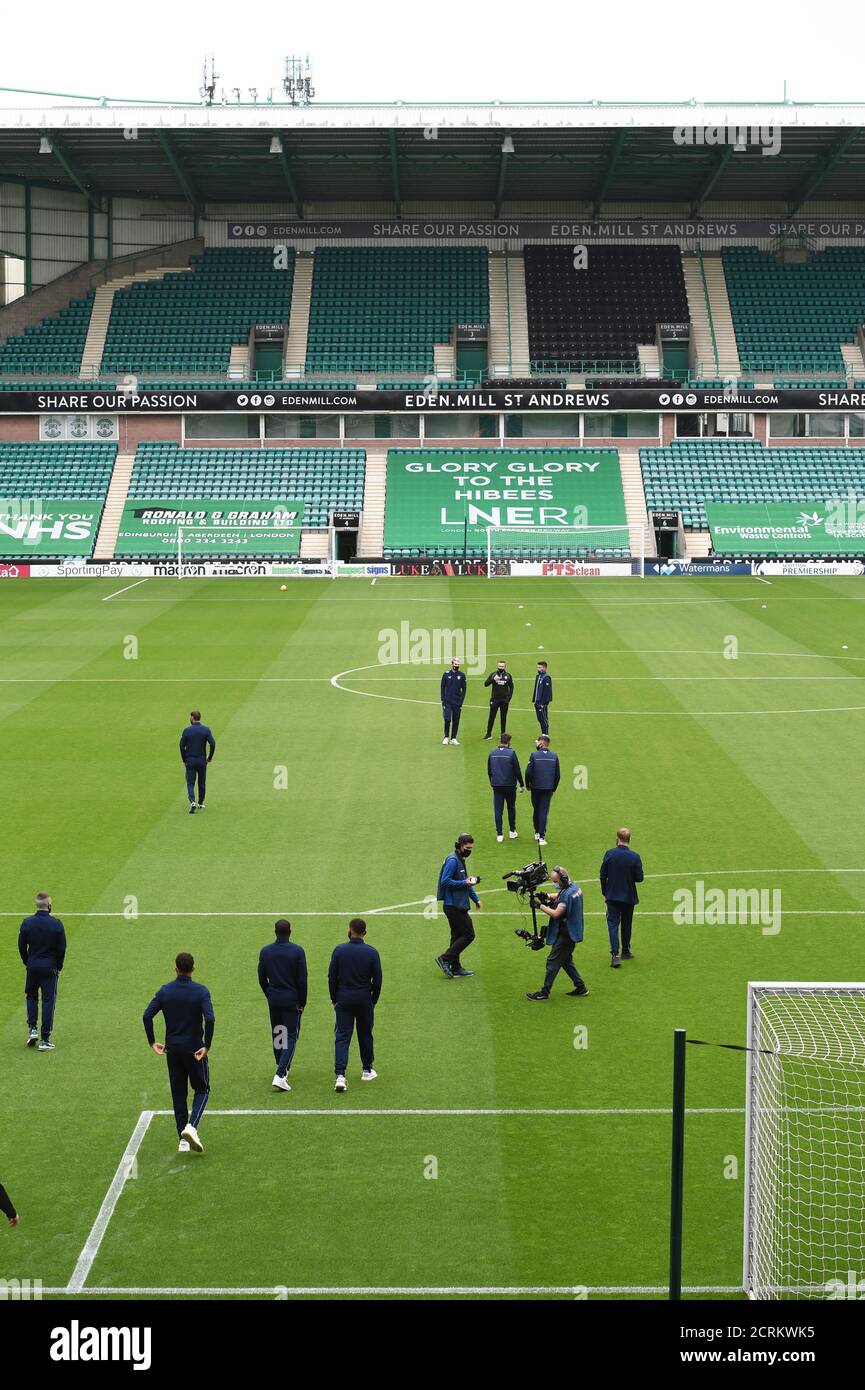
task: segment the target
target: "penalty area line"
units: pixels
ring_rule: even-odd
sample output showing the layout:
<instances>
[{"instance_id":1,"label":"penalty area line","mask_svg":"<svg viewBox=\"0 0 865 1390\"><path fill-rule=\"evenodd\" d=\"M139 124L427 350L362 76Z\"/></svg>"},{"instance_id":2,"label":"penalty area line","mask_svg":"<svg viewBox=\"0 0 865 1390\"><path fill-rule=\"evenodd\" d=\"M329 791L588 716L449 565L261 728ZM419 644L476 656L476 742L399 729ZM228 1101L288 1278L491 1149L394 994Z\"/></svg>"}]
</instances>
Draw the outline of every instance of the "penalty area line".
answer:
<instances>
[{"instance_id":1,"label":"penalty area line","mask_svg":"<svg viewBox=\"0 0 865 1390\"><path fill-rule=\"evenodd\" d=\"M145 582L148 582L149 576L138 580L102 598L103 603Z\"/></svg>"},{"instance_id":2,"label":"penalty area line","mask_svg":"<svg viewBox=\"0 0 865 1390\"><path fill-rule=\"evenodd\" d=\"M155 1112L145 1109L140 1115L79 1257L65 1293L77 1293L82 1291L128 1177L134 1165L138 1152Z\"/></svg>"}]
</instances>

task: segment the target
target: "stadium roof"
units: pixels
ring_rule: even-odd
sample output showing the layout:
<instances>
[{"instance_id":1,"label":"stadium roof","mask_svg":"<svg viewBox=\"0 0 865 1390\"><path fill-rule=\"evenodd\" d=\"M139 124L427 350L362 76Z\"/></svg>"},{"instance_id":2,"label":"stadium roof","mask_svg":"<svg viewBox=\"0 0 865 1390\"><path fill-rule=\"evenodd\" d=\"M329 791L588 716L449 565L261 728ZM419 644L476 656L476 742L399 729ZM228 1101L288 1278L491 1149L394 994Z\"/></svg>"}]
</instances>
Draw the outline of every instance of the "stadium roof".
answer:
<instances>
[{"instance_id":1,"label":"stadium roof","mask_svg":"<svg viewBox=\"0 0 865 1390\"><path fill-rule=\"evenodd\" d=\"M199 206L219 202L291 203L299 215L307 203L383 202L395 207L413 202L484 202L497 212L518 203L581 204L592 210L630 204L686 204L694 213L706 202L770 202L794 213L807 198L845 206L865 198L865 105L681 103L498 104L291 105L115 104L103 97L98 104L0 108L0 180L85 192L95 204L110 195L181 198ZM697 132L695 144L680 143L683 127ZM751 132L740 149L730 132L741 129Z\"/></svg>"}]
</instances>

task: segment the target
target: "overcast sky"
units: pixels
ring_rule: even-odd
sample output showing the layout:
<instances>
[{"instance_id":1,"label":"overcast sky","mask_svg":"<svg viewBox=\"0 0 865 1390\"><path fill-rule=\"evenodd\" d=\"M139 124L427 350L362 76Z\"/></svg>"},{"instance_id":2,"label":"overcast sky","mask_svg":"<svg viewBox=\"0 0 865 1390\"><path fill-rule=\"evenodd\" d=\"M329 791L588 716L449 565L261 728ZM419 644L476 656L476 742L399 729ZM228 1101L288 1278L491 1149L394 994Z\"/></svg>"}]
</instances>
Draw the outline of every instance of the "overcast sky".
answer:
<instances>
[{"instance_id":1,"label":"overcast sky","mask_svg":"<svg viewBox=\"0 0 865 1390\"><path fill-rule=\"evenodd\" d=\"M204 52L214 51L224 87L279 87L284 54L311 54L318 101L500 100L778 100L786 77L794 101L865 101L865 2L840 0L826 8L799 0L780 5L728 0L715 4L676 6L670 0L579 4L556 0L522 5L510 0L484 4L423 0L321 0L313 7L299 3L252 5L216 0L200 5L153 0L133 5L44 0L37 6L5 6L0 26L0 86L119 97L197 100ZM0 91L0 106L20 104L21 99Z\"/></svg>"}]
</instances>

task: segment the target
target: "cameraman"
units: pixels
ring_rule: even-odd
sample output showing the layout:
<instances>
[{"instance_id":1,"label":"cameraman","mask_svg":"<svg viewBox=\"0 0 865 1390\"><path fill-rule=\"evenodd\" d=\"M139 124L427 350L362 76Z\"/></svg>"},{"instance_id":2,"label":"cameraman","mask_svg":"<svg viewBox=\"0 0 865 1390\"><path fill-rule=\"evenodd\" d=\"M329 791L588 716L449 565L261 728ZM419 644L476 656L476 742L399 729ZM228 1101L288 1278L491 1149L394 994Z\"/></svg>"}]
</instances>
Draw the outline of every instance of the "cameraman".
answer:
<instances>
[{"instance_id":1,"label":"cameraman","mask_svg":"<svg viewBox=\"0 0 865 1390\"><path fill-rule=\"evenodd\" d=\"M472 901L480 911L482 906L474 887L481 879L467 874L466 861L473 851L474 839L470 834L462 834L455 843L454 850L445 860L440 872L437 890L437 900L442 902L451 932L450 948L436 958L436 963L447 978L468 977L475 973L462 968L459 955L476 939L469 907Z\"/></svg>"},{"instance_id":2,"label":"cameraman","mask_svg":"<svg viewBox=\"0 0 865 1390\"><path fill-rule=\"evenodd\" d=\"M546 929L545 940L550 949L543 986L539 991L526 994L527 999L534 1001L547 1000L558 971L563 969L575 987L566 993L571 997L583 997L590 993L572 961L575 944L582 941L584 932L583 898L581 888L573 882L564 867L556 866L552 872L551 879L560 888L554 899L533 897L534 906L550 919Z\"/></svg>"}]
</instances>

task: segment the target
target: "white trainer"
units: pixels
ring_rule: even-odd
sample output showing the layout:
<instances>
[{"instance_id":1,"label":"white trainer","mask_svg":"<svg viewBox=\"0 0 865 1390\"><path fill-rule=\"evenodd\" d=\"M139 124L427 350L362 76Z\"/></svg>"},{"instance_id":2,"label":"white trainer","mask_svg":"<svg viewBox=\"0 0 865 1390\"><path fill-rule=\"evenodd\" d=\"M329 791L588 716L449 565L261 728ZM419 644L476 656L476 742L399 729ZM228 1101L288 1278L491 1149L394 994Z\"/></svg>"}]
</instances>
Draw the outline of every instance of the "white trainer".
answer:
<instances>
[{"instance_id":1,"label":"white trainer","mask_svg":"<svg viewBox=\"0 0 865 1390\"><path fill-rule=\"evenodd\" d=\"M518 832L514 831L509 831L509 839L514 840L518 838Z\"/></svg>"},{"instance_id":2,"label":"white trainer","mask_svg":"<svg viewBox=\"0 0 865 1390\"><path fill-rule=\"evenodd\" d=\"M191 1149L199 1153L203 1152L204 1148L195 1128L191 1124L187 1124L181 1133L181 1139L185 1139L189 1144Z\"/></svg>"},{"instance_id":3,"label":"white trainer","mask_svg":"<svg viewBox=\"0 0 865 1390\"><path fill-rule=\"evenodd\" d=\"M377 1078L378 1074L374 1069L362 1070L361 1079L363 1081L371 1081Z\"/></svg>"},{"instance_id":4,"label":"white trainer","mask_svg":"<svg viewBox=\"0 0 865 1390\"><path fill-rule=\"evenodd\" d=\"M443 738L442 742L442 746L448 746L450 741L448 737L447 736Z\"/></svg>"},{"instance_id":5,"label":"white trainer","mask_svg":"<svg viewBox=\"0 0 865 1390\"><path fill-rule=\"evenodd\" d=\"M547 845L547 841L543 838L539 837L538 842L539 846L543 847Z\"/></svg>"},{"instance_id":6,"label":"white trainer","mask_svg":"<svg viewBox=\"0 0 865 1390\"><path fill-rule=\"evenodd\" d=\"M503 838L504 838L502 834L496 834L496 839L499 843L503 842Z\"/></svg>"},{"instance_id":7,"label":"white trainer","mask_svg":"<svg viewBox=\"0 0 865 1390\"><path fill-rule=\"evenodd\" d=\"M178 1153L186 1153L190 1152L190 1145L185 1139L181 1139L178 1145Z\"/></svg>"},{"instance_id":8,"label":"white trainer","mask_svg":"<svg viewBox=\"0 0 865 1390\"><path fill-rule=\"evenodd\" d=\"M272 1087L287 1092L291 1092L291 1087L286 1077L282 1077L277 1074L273 1077Z\"/></svg>"},{"instance_id":9,"label":"white trainer","mask_svg":"<svg viewBox=\"0 0 865 1390\"><path fill-rule=\"evenodd\" d=\"M451 738L450 742L452 746L459 746L458 740L455 738Z\"/></svg>"},{"instance_id":10,"label":"white trainer","mask_svg":"<svg viewBox=\"0 0 865 1390\"><path fill-rule=\"evenodd\" d=\"M344 1075L338 1075L336 1078L334 1090L338 1092L344 1092L347 1088L347 1083Z\"/></svg>"}]
</instances>

